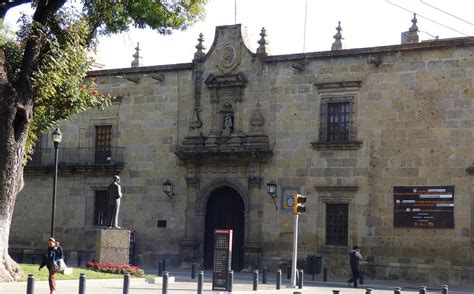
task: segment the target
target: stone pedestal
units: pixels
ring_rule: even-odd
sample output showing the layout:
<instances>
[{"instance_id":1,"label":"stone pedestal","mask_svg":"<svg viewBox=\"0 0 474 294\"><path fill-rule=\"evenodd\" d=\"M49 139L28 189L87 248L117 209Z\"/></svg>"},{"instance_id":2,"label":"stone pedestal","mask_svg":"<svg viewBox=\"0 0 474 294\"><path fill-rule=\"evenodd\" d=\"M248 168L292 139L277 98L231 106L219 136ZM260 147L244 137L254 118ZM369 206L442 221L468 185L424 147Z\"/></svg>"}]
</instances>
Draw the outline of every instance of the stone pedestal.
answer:
<instances>
[{"instance_id":1,"label":"stone pedestal","mask_svg":"<svg viewBox=\"0 0 474 294\"><path fill-rule=\"evenodd\" d=\"M129 265L130 244L130 240L131 232L128 230L106 229L97 231L96 244L96 261L102 263L117 265Z\"/></svg>"}]
</instances>

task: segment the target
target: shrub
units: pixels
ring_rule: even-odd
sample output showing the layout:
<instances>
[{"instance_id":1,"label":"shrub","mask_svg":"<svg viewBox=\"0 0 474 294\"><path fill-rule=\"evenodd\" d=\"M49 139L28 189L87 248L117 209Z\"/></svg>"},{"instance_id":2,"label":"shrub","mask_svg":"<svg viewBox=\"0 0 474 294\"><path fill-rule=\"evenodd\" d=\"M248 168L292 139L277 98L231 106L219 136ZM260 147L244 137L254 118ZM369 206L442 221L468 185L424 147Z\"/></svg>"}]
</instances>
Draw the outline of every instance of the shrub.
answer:
<instances>
[{"instance_id":1,"label":"shrub","mask_svg":"<svg viewBox=\"0 0 474 294\"><path fill-rule=\"evenodd\" d=\"M86 265L87 268L98 272L117 274L124 274L128 272L131 275L137 277L141 277L144 275L144 271L138 267L134 266L126 265L114 265L102 263L91 262L87 262Z\"/></svg>"}]
</instances>

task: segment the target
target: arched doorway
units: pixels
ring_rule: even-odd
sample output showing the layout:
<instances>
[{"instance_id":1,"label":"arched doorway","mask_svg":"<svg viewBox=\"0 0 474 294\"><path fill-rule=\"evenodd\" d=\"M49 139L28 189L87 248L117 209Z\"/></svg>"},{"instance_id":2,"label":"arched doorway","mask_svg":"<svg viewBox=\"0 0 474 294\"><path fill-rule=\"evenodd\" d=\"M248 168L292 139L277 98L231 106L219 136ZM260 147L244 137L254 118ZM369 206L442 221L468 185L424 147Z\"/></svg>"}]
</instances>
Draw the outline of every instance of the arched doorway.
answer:
<instances>
[{"instance_id":1,"label":"arched doorway","mask_svg":"<svg viewBox=\"0 0 474 294\"><path fill-rule=\"evenodd\" d=\"M213 262L213 233L215 229L233 229L232 264L232 270L241 270L243 267L244 249L245 217L245 208L243 200L240 194L232 188L228 187L222 187L215 190L210 196L206 206L205 225L204 248L204 260L205 268L208 269L212 268Z\"/></svg>"}]
</instances>

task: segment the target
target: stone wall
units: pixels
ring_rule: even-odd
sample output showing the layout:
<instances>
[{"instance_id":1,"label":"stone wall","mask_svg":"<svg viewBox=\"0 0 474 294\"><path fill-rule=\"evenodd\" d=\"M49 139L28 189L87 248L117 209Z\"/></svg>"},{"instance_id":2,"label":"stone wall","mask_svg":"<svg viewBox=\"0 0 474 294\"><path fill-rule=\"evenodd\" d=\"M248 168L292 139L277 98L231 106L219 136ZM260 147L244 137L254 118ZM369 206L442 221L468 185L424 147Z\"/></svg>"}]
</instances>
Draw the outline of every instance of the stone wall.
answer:
<instances>
[{"instance_id":1,"label":"stone wall","mask_svg":"<svg viewBox=\"0 0 474 294\"><path fill-rule=\"evenodd\" d=\"M226 179L240 190L246 204L246 243L249 248L246 264L258 263L275 266L291 259L293 216L276 210L264 184L274 179L279 187L300 187L308 197L307 210L300 218L299 259L310 253L322 254L325 264L334 275L345 274L348 269L347 253L354 244L359 245L366 260L366 272L379 278L433 280L444 282L441 272L449 270L449 281L455 283L473 282L474 264L472 177L467 170L474 162L473 145L474 103L474 41L473 37L392 46L275 56L258 55L249 51L239 26L218 27L215 41L204 58L188 64L109 70L93 72L102 92L121 97L106 111L89 111L62 125L64 142L60 148L94 147L95 125L109 124L113 126L113 144L125 148L122 176L123 197L119 225L136 232L136 245L140 264L153 264L165 254L177 263L188 257L199 260L203 255L202 240L206 200L215 185L225 184ZM235 125L245 136L256 132L252 120L258 108L264 120L261 132L268 137L272 155L265 160L248 158L181 158L176 149L192 136L211 136L217 122L213 90L203 82L211 75L229 76L240 72L248 79L242 93L242 101L234 103ZM89 223L93 209L94 190L104 189L112 179L110 173L60 175L58 183L58 236L66 247L95 250L88 235L97 229ZM455 229L400 229L393 226L393 186L455 186ZM18 200L12 227L11 247L42 247L48 231L52 175L27 175L25 188ZM353 94L351 123L353 144L349 146L333 146L319 143L320 113L325 97ZM327 203L347 203L349 207L348 246L327 246L325 239L326 207ZM222 67L222 51L229 43L235 47L238 60L228 68ZM174 183L174 204L162 191L162 184L167 178ZM197 108L202 126L190 125ZM157 228L157 220L167 220L167 228ZM42 145L53 145L46 139Z\"/></svg>"}]
</instances>

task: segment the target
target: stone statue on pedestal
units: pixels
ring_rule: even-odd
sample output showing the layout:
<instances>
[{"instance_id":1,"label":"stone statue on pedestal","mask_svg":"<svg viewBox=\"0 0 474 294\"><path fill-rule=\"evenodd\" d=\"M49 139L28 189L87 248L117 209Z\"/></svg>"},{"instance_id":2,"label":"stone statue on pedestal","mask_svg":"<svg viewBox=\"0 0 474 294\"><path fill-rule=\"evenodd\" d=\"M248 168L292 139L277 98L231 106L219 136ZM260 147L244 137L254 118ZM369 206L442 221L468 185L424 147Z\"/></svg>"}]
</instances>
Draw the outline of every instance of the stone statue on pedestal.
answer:
<instances>
[{"instance_id":1,"label":"stone statue on pedestal","mask_svg":"<svg viewBox=\"0 0 474 294\"><path fill-rule=\"evenodd\" d=\"M120 183L120 177L117 175L115 175L112 183L108 186L107 190L108 210L108 223L107 221L108 228L114 228L121 229L118 225L118 217L121 199L122 195Z\"/></svg>"}]
</instances>

